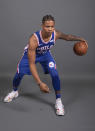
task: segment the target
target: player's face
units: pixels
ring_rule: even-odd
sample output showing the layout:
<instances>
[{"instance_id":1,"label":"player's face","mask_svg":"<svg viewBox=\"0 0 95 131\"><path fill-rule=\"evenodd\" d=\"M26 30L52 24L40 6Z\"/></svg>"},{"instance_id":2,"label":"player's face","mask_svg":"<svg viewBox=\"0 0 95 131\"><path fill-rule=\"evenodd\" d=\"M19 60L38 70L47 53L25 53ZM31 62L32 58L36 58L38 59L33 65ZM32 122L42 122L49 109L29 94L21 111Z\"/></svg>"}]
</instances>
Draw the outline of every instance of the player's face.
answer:
<instances>
[{"instance_id":1,"label":"player's face","mask_svg":"<svg viewBox=\"0 0 95 131\"><path fill-rule=\"evenodd\" d=\"M45 33L51 34L54 30L55 29L54 26L55 26L55 22L51 20L47 21L46 20L44 24L42 24L42 28Z\"/></svg>"}]
</instances>

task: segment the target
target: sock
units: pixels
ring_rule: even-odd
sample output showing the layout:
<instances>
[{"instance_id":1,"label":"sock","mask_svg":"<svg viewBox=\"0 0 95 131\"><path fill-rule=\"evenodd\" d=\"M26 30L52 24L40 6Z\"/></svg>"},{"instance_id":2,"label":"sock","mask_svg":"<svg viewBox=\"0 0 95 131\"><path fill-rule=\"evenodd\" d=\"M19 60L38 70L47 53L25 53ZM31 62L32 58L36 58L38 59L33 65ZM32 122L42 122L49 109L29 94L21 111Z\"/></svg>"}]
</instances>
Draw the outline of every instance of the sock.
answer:
<instances>
[{"instance_id":1,"label":"sock","mask_svg":"<svg viewBox=\"0 0 95 131\"><path fill-rule=\"evenodd\" d=\"M13 87L13 90L16 91L19 89L17 87Z\"/></svg>"},{"instance_id":2,"label":"sock","mask_svg":"<svg viewBox=\"0 0 95 131\"><path fill-rule=\"evenodd\" d=\"M56 94L56 99L59 98L61 98L61 94Z\"/></svg>"}]
</instances>

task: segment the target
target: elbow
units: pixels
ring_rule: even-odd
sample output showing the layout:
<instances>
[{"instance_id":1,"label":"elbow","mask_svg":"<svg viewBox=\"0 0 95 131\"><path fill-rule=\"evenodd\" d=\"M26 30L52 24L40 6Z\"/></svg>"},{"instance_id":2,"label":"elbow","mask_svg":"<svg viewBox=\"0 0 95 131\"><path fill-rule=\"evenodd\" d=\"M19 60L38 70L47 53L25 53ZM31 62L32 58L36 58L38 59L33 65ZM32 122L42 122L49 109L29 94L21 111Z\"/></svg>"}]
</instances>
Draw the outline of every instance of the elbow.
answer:
<instances>
[{"instance_id":1,"label":"elbow","mask_svg":"<svg viewBox=\"0 0 95 131\"><path fill-rule=\"evenodd\" d=\"M71 35L67 35L66 40L69 41L71 40Z\"/></svg>"}]
</instances>

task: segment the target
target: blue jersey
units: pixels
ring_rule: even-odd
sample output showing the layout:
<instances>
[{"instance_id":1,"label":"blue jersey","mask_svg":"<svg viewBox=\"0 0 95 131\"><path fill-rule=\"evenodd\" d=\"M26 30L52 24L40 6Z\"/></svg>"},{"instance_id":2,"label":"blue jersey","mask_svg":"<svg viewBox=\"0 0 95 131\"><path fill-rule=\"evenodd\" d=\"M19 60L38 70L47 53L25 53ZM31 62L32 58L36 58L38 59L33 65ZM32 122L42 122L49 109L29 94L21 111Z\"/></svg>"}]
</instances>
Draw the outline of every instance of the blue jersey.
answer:
<instances>
[{"instance_id":1,"label":"blue jersey","mask_svg":"<svg viewBox=\"0 0 95 131\"><path fill-rule=\"evenodd\" d=\"M34 33L34 34L37 40L38 46L36 50L36 55L39 56L37 55L42 55L50 51L50 49L55 43L55 31L53 32L52 33L50 38L48 42L45 42L42 37L41 32L41 30ZM28 48L28 44L25 48L25 52Z\"/></svg>"},{"instance_id":2,"label":"blue jersey","mask_svg":"<svg viewBox=\"0 0 95 131\"><path fill-rule=\"evenodd\" d=\"M38 46L36 49L36 56L35 63L38 63L39 62L42 66L44 70L45 73L49 73L49 69L50 67L52 68L56 68L56 65L54 60L52 56L51 57L50 48L54 45L55 41L55 31L53 32L52 33L49 41L47 42L46 42L42 39L41 32L42 31L38 31L34 33L35 36L37 40ZM28 56L27 53L29 45L29 44L24 48L24 52L22 57L18 64L17 68L17 72L20 73L22 73L30 75L31 73L29 66Z\"/></svg>"}]
</instances>

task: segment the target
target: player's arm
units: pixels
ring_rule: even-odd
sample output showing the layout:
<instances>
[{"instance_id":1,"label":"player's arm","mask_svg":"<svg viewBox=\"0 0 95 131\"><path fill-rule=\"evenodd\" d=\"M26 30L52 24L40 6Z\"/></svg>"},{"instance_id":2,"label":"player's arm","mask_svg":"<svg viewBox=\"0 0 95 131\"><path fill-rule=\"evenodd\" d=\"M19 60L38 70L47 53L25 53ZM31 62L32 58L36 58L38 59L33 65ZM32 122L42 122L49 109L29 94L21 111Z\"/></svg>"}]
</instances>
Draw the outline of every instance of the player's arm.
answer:
<instances>
[{"instance_id":1,"label":"player's arm","mask_svg":"<svg viewBox=\"0 0 95 131\"><path fill-rule=\"evenodd\" d=\"M85 39L80 37L69 34L65 34L57 30L55 31L56 33L55 32L56 36L55 39L57 40L58 39L62 39L68 41L87 41Z\"/></svg>"},{"instance_id":2,"label":"player's arm","mask_svg":"<svg viewBox=\"0 0 95 131\"><path fill-rule=\"evenodd\" d=\"M31 71L33 76L38 84L42 82L41 81L38 75L37 70L35 64L35 56L36 56L35 52L37 47L37 43L34 35L33 34L31 38L30 36L29 43L28 52L28 56L30 68Z\"/></svg>"},{"instance_id":3,"label":"player's arm","mask_svg":"<svg viewBox=\"0 0 95 131\"><path fill-rule=\"evenodd\" d=\"M28 56L29 62L30 70L34 78L42 91L47 92L49 92L49 90L46 84L41 81L37 71L35 63L36 53L36 49L38 45L37 42L36 38L33 34L31 38L30 36L29 43L28 52Z\"/></svg>"}]
</instances>

